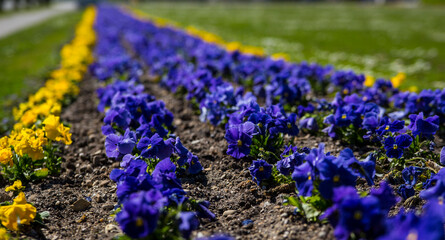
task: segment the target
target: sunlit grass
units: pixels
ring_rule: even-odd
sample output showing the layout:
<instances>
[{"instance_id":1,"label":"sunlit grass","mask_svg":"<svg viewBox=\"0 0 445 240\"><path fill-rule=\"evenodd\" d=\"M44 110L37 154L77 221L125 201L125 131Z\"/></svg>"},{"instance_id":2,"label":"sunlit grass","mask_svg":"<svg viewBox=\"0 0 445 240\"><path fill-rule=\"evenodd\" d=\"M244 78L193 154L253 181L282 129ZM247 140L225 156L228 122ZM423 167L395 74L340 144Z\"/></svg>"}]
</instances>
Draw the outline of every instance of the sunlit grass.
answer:
<instances>
[{"instance_id":1,"label":"sunlit grass","mask_svg":"<svg viewBox=\"0 0 445 240\"><path fill-rule=\"evenodd\" d=\"M24 98L29 94L37 90L43 83L46 74L51 69L57 67L60 59L59 52L63 44L69 41L73 35L76 23L80 20L80 13L69 13L48 20L31 28L23 30L0 40L0 83L2 87L0 87L0 100L2 107L9 104L11 100ZM0 111L0 117L4 116L5 111L9 111L2 108Z\"/></svg>"},{"instance_id":2,"label":"sunlit grass","mask_svg":"<svg viewBox=\"0 0 445 240\"><path fill-rule=\"evenodd\" d=\"M401 71L407 73L408 78L403 86L417 85L422 88L445 87L445 29L443 25L445 21L445 6L409 8L391 6L381 7L370 5L301 4L293 3L263 4L230 4L176 3L172 4L164 3L139 4L138 8L152 15L173 20L184 26L191 25L218 34L228 41L239 41L244 44L264 47L269 54L280 52L289 53L293 62L307 61L325 64L331 64L340 69L350 69L380 77L390 77Z\"/></svg>"}]
</instances>

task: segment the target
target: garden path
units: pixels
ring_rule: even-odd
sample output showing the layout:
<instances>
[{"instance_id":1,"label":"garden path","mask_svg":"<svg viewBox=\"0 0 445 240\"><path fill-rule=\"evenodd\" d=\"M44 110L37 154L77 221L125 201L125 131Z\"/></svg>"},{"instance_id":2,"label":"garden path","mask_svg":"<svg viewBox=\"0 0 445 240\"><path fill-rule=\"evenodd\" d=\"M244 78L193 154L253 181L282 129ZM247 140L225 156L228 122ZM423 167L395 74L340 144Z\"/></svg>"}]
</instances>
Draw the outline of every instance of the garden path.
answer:
<instances>
[{"instance_id":1,"label":"garden path","mask_svg":"<svg viewBox=\"0 0 445 240\"><path fill-rule=\"evenodd\" d=\"M76 5L75 2L70 1L66 2L54 3L51 7L45 9L26 12L9 15L0 18L0 39L20 30L31 26L50 18L76 9Z\"/></svg>"}]
</instances>

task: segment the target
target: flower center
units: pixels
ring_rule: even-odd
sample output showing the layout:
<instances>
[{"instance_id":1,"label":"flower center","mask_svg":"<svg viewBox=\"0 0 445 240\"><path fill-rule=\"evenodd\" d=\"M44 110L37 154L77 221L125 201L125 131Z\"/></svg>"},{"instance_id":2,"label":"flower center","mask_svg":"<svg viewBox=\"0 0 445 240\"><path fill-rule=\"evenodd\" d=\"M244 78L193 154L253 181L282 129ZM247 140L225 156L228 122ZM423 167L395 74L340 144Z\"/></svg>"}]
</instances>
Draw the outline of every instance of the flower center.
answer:
<instances>
[{"instance_id":1,"label":"flower center","mask_svg":"<svg viewBox=\"0 0 445 240\"><path fill-rule=\"evenodd\" d=\"M359 220L362 218L362 214L361 211L356 211L354 214L354 219Z\"/></svg>"},{"instance_id":2,"label":"flower center","mask_svg":"<svg viewBox=\"0 0 445 240\"><path fill-rule=\"evenodd\" d=\"M238 146L242 146L242 141L240 140L238 140L237 143Z\"/></svg>"},{"instance_id":3,"label":"flower center","mask_svg":"<svg viewBox=\"0 0 445 240\"><path fill-rule=\"evenodd\" d=\"M262 166L260 166L259 169L260 172L264 171L264 167Z\"/></svg>"},{"instance_id":4,"label":"flower center","mask_svg":"<svg viewBox=\"0 0 445 240\"><path fill-rule=\"evenodd\" d=\"M137 218L135 223L137 227L139 227L143 226L144 221L143 220L141 217L139 217Z\"/></svg>"},{"instance_id":5,"label":"flower center","mask_svg":"<svg viewBox=\"0 0 445 240\"><path fill-rule=\"evenodd\" d=\"M348 92L348 89L344 89L343 92L343 94L346 94L344 95L348 94L349 90Z\"/></svg>"},{"instance_id":6,"label":"flower center","mask_svg":"<svg viewBox=\"0 0 445 240\"><path fill-rule=\"evenodd\" d=\"M264 125L260 122L259 121L258 125L260 128Z\"/></svg>"},{"instance_id":7,"label":"flower center","mask_svg":"<svg viewBox=\"0 0 445 240\"><path fill-rule=\"evenodd\" d=\"M311 175L308 175L308 180L311 180Z\"/></svg>"},{"instance_id":8,"label":"flower center","mask_svg":"<svg viewBox=\"0 0 445 240\"><path fill-rule=\"evenodd\" d=\"M416 240L418 239L418 235L416 231L412 231L407 235L406 240Z\"/></svg>"},{"instance_id":9,"label":"flower center","mask_svg":"<svg viewBox=\"0 0 445 240\"><path fill-rule=\"evenodd\" d=\"M151 149L152 147L152 145L150 143L147 147L147 149Z\"/></svg>"},{"instance_id":10,"label":"flower center","mask_svg":"<svg viewBox=\"0 0 445 240\"><path fill-rule=\"evenodd\" d=\"M152 133L156 132L156 129L153 127L150 128L150 129Z\"/></svg>"},{"instance_id":11,"label":"flower center","mask_svg":"<svg viewBox=\"0 0 445 240\"><path fill-rule=\"evenodd\" d=\"M398 149L398 148L397 144L394 144L393 147L394 150Z\"/></svg>"},{"instance_id":12,"label":"flower center","mask_svg":"<svg viewBox=\"0 0 445 240\"><path fill-rule=\"evenodd\" d=\"M434 180L431 182L431 186L435 186L437 181L435 180Z\"/></svg>"},{"instance_id":13,"label":"flower center","mask_svg":"<svg viewBox=\"0 0 445 240\"><path fill-rule=\"evenodd\" d=\"M347 119L345 118L347 117L346 114L343 114L341 118L343 119Z\"/></svg>"},{"instance_id":14,"label":"flower center","mask_svg":"<svg viewBox=\"0 0 445 240\"><path fill-rule=\"evenodd\" d=\"M338 182L340 181L340 176L339 175L335 175L333 178L333 181L337 183Z\"/></svg>"},{"instance_id":15,"label":"flower center","mask_svg":"<svg viewBox=\"0 0 445 240\"><path fill-rule=\"evenodd\" d=\"M289 129L293 127L292 126L290 123L287 123L287 126Z\"/></svg>"},{"instance_id":16,"label":"flower center","mask_svg":"<svg viewBox=\"0 0 445 240\"><path fill-rule=\"evenodd\" d=\"M142 112L141 107L138 107L137 110L137 112L141 113Z\"/></svg>"},{"instance_id":17,"label":"flower center","mask_svg":"<svg viewBox=\"0 0 445 240\"><path fill-rule=\"evenodd\" d=\"M369 99L366 97L367 96L363 97L363 101L367 101Z\"/></svg>"},{"instance_id":18,"label":"flower center","mask_svg":"<svg viewBox=\"0 0 445 240\"><path fill-rule=\"evenodd\" d=\"M389 126L388 124L385 128L385 130L389 130Z\"/></svg>"}]
</instances>

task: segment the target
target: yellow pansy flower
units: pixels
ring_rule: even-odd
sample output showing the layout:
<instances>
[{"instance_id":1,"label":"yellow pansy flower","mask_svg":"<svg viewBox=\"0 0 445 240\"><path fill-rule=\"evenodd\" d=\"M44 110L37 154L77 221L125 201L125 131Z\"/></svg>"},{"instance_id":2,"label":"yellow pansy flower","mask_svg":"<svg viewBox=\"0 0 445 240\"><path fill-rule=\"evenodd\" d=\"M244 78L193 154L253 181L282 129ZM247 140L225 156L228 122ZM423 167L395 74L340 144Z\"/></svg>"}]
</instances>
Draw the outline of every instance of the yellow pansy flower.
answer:
<instances>
[{"instance_id":1,"label":"yellow pansy flower","mask_svg":"<svg viewBox=\"0 0 445 240\"><path fill-rule=\"evenodd\" d=\"M59 120L60 118L53 115L49 115L43 122L44 126L45 124L44 128L43 128L46 133L47 137L52 140L56 140L56 138L60 136L60 131L59 133L58 128L60 124Z\"/></svg>"},{"instance_id":2,"label":"yellow pansy flower","mask_svg":"<svg viewBox=\"0 0 445 240\"><path fill-rule=\"evenodd\" d=\"M14 203L12 205L4 206L0 206L0 220L3 226L7 228L12 231L18 231L19 225L27 225L31 223L34 219L36 215L36 208L27 202L24 193L20 192L18 196L14 199Z\"/></svg>"},{"instance_id":3,"label":"yellow pansy flower","mask_svg":"<svg viewBox=\"0 0 445 240\"><path fill-rule=\"evenodd\" d=\"M58 104L54 104L51 109L50 112L52 114L56 115L60 115L61 113L62 107L60 103L56 103Z\"/></svg>"},{"instance_id":4,"label":"yellow pansy flower","mask_svg":"<svg viewBox=\"0 0 445 240\"><path fill-rule=\"evenodd\" d=\"M59 122L60 118L53 115L49 115L43 122L44 126L45 125L43 129L46 133L46 135L49 139L57 141L61 141L68 145L72 143L71 139L71 135L69 132L70 128L66 127L61 123Z\"/></svg>"},{"instance_id":5,"label":"yellow pansy flower","mask_svg":"<svg viewBox=\"0 0 445 240\"><path fill-rule=\"evenodd\" d=\"M0 163L4 165L7 165L12 166L13 164L13 158L12 160L13 155L12 151L10 147L6 147L8 148L0 148Z\"/></svg>"},{"instance_id":6,"label":"yellow pansy flower","mask_svg":"<svg viewBox=\"0 0 445 240\"><path fill-rule=\"evenodd\" d=\"M13 131L18 132L20 132L22 128L23 130L24 126L23 124L19 122L19 123L14 124L13 129Z\"/></svg>"},{"instance_id":7,"label":"yellow pansy flower","mask_svg":"<svg viewBox=\"0 0 445 240\"><path fill-rule=\"evenodd\" d=\"M0 240L9 240L10 238L10 236L5 228L0 228Z\"/></svg>"},{"instance_id":8,"label":"yellow pansy flower","mask_svg":"<svg viewBox=\"0 0 445 240\"><path fill-rule=\"evenodd\" d=\"M241 45L241 43L234 41L236 42L230 42L226 44L226 47L227 51L235 51L240 49Z\"/></svg>"},{"instance_id":9,"label":"yellow pansy flower","mask_svg":"<svg viewBox=\"0 0 445 240\"><path fill-rule=\"evenodd\" d=\"M367 87L372 87L375 82L375 78L373 76L367 75L366 74L365 79L364 85Z\"/></svg>"},{"instance_id":10,"label":"yellow pansy flower","mask_svg":"<svg viewBox=\"0 0 445 240\"><path fill-rule=\"evenodd\" d=\"M289 55L285 53L279 52L281 53L276 53L271 55L271 58L276 60L281 59L287 61L291 60L290 59Z\"/></svg>"},{"instance_id":11,"label":"yellow pansy flower","mask_svg":"<svg viewBox=\"0 0 445 240\"><path fill-rule=\"evenodd\" d=\"M31 129L27 129L25 128L16 136L15 141L14 148L16 152L19 156L24 156L26 153L33 160L39 160L44 157L44 153L43 146L47 143L47 139L45 137L43 129L38 129L35 131Z\"/></svg>"},{"instance_id":12,"label":"yellow pansy flower","mask_svg":"<svg viewBox=\"0 0 445 240\"><path fill-rule=\"evenodd\" d=\"M406 74L402 72L400 72L395 76L390 79L390 80L393 86L393 87L398 88L403 82L406 78Z\"/></svg>"},{"instance_id":13,"label":"yellow pansy flower","mask_svg":"<svg viewBox=\"0 0 445 240\"><path fill-rule=\"evenodd\" d=\"M37 116L36 112L32 110L27 110L23 115L20 120L25 126L29 126L33 124L37 121Z\"/></svg>"},{"instance_id":14,"label":"yellow pansy flower","mask_svg":"<svg viewBox=\"0 0 445 240\"><path fill-rule=\"evenodd\" d=\"M240 47L240 51L243 53L248 54L259 56L263 56L264 54L264 50L260 47L250 46L244 45Z\"/></svg>"},{"instance_id":15,"label":"yellow pansy flower","mask_svg":"<svg viewBox=\"0 0 445 240\"><path fill-rule=\"evenodd\" d=\"M416 86L410 86L408 89L408 91L413 92L418 92L419 90L420 89Z\"/></svg>"},{"instance_id":16,"label":"yellow pansy flower","mask_svg":"<svg viewBox=\"0 0 445 240\"><path fill-rule=\"evenodd\" d=\"M3 136L5 137L0 138L0 148L6 148L10 146L9 139L9 137L7 136Z\"/></svg>"},{"instance_id":17,"label":"yellow pansy flower","mask_svg":"<svg viewBox=\"0 0 445 240\"><path fill-rule=\"evenodd\" d=\"M21 180L17 180L13 183L14 184L5 188L5 192L14 191L21 191L25 189L25 188L22 184Z\"/></svg>"}]
</instances>

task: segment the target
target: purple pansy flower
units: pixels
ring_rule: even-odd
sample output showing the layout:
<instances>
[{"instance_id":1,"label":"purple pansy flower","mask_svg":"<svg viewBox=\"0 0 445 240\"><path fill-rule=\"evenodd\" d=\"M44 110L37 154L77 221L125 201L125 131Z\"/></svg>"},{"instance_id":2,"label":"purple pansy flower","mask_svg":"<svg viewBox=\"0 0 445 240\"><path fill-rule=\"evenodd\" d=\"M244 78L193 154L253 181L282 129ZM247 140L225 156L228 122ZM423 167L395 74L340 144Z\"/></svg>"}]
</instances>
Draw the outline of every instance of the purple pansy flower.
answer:
<instances>
[{"instance_id":1,"label":"purple pansy flower","mask_svg":"<svg viewBox=\"0 0 445 240\"><path fill-rule=\"evenodd\" d=\"M422 174L423 170L422 168L417 167L413 166L409 166L402 170L402 177L404 180L406 185L407 184L413 186L417 183L417 181L418 177Z\"/></svg>"},{"instance_id":2,"label":"purple pansy flower","mask_svg":"<svg viewBox=\"0 0 445 240\"><path fill-rule=\"evenodd\" d=\"M179 217L179 229L184 239L189 239L192 231L195 230L199 227L199 221L197 217L195 212L180 212Z\"/></svg>"},{"instance_id":3,"label":"purple pansy flower","mask_svg":"<svg viewBox=\"0 0 445 240\"><path fill-rule=\"evenodd\" d=\"M403 184L401 185L400 185L397 191L398 194L404 199L406 199L410 197L415 195L415 191L412 185L407 184Z\"/></svg>"},{"instance_id":4,"label":"purple pansy flower","mask_svg":"<svg viewBox=\"0 0 445 240\"><path fill-rule=\"evenodd\" d=\"M310 131L314 131L314 132L318 131L318 124L315 118L311 117L307 117L309 118L304 118L299 121L300 128L304 129L308 129Z\"/></svg>"},{"instance_id":5,"label":"purple pansy flower","mask_svg":"<svg viewBox=\"0 0 445 240\"><path fill-rule=\"evenodd\" d=\"M436 133L439 128L439 118L437 115L424 119L424 117L423 112L421 112L417 115L413 114L409 115L410 121L411 121L409 126L408 127L412 132L414 137L420 135L418 136L425 138L431 139L435 133Z\"/></svg>"},{"instance_id":6,"label":"purple pansy flower","mask_svg":"<svg viewBox=\"0 0 445 240\"><path fill-rule=\"evenodd\" d=\"M409 135L405 134L401 134L403 135L399 135L395 138L393 137L389 137L385 140L384 145L384 147L386 151L387 156L390 158L401 158L403 154L403 150L407 148L411 145L412 141L412 139Z\"/></svg>"},{"instance_id":7,"label":"purple pansy flower","mask_svg":"<svg viewBox=\"0 0 445 240\"><path fill-rule=\"evenodd\" d=\"M115 134L110 134L106 137L105 144L106 153L109 158L117 158L122 157L122 156L127 154L131 154L133 150L136 145L136 138L135 133L127 129L124 135L123 136L119 136Z\"/></svg>"},{"instance_id":8,"label":"purple pansy flower","mask_svg":"<svg viewBox=\"0 0 445 240\"><path fill-rule=\"evenodd\" d=\"M151 138L143 137L139 142L137 145L138 150L142 151L141 152L141 156L148 158L153 158L157 157L162 160L163 159L169 158L173 152L173 148L172 144L169 143L171 142L164 141L156 132Z\"/></svg>"},{"instance_id":9,"label":"purple pansy flower","mask_svg":"<svg viewBox=\"0 0 445 240\"><path fill-rule=\"evenodd\" d=\"M154 232L157 226L158 219L167 201L158 190L153 189L149 191L142 191L131 195L123 204L122 210L116 215L116 219L124 233L133 238L143 238Z\"/></svg>"},{"instance_id":10,"label":"purple pansy flower","mask_svg":"<svg viewBox=\"0 0 445 240\"><path fill-rule=\"evenodd\" d=\"M272 173L272 165L271 165L264 160L260 159L259 160L253 161L252 165L249 168L253 181L255 181L258 185L262 182L260 181L266 180L270 178Z\"/></svg>"},{"instance_id":11,"label":"purple pansy flower","mask_svg":"<svg viewBox=\"0 0 445 240\"><path fill-rule=\"evenodd\" d=\"M405 122L400 120L396 120L391 122L388 117L385 117L381 119L380 123L380 127L377 128L376 131L379 135L383 135L387 133L387 132L391 132L394 133L403 130L404 126L405 126Z\"/></svg>"},{"instance_id":12,"label":"purple pansy flower","mask_svg":"<svg viewBox=\"0 0 445 240\"><path fill-rule=\"evenodd\" d=\"M282 159L276 163L277 168L280 173L287 176L288 175L293 172L295 167L301 165L303 162L306 156L306 154L297 152L295 152L290 155Z\"/></svg>"},{"instance_id":13,"label":"purple pansy flower","mask_svg":"<svg viewBox=\"0 0 445 240\"><path fill-rule=\"evenodd\" d=\"M389 184L385 181L382 181L379 188L378 189L374 187L370 189L370 195L377 197L380 201L381 208L387 212L389 212L392 207L400 200L393 192L393 190Z\"/></svg>"},{"instance_id":14,"label":"purple pansy flower","mask_svg":"<svg viewBox=\"0 0 445 240\"><path fill-rule=\"evenodd\" d=\"M255 133L255 125L251 122L246 122L242 124L234 125L229 127L226 132L225 137L228 142L229 146L228 147L227 154L239 159L250 154L250 146L252 142L252 138Z\"/></svg>"},{"instance_id":15,"label":"purple pansy flower","mask_svg":"<svg viewBox=\"0 0 445 240\"><path fill-rule=\"evenodd\" d=\"M333 199L335 200L333 206L327 209L325 213L321 218L327 218L331 223L335 229L334 231L334 235L337 239L344 240L349 239L351 233L362 236L366 236L366 238L374 238L384 233L385 229L384 221L386 217L385 213L381 208L380 200L377 197L371 196L360 198L357 193L353 194L354 188L352 187L339 187L334 190L334 195Z\"/></svg>"}]
</instances>

